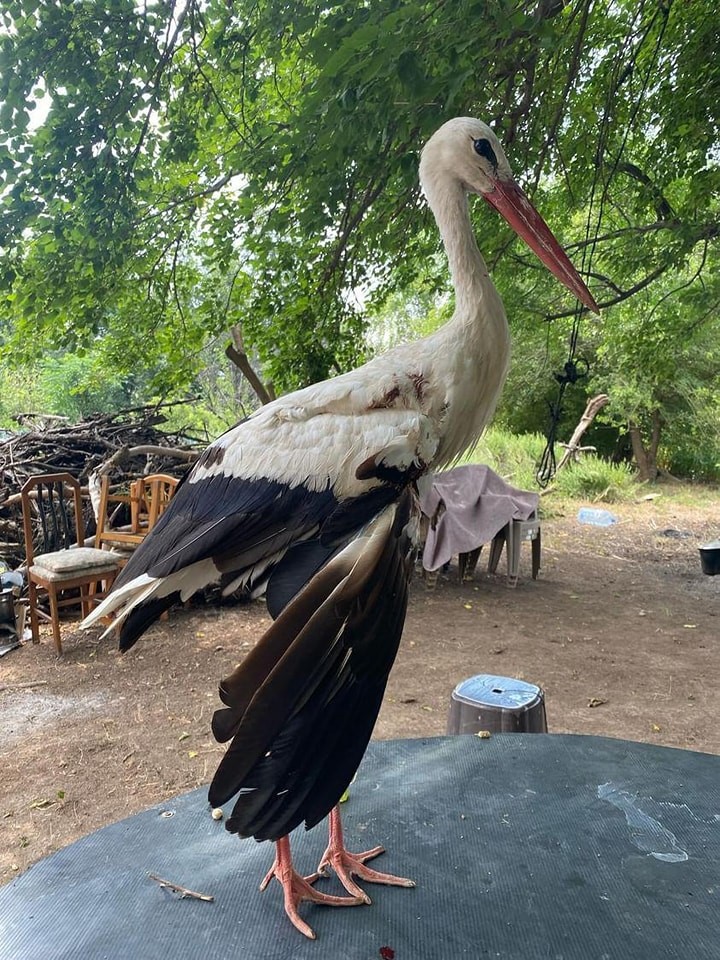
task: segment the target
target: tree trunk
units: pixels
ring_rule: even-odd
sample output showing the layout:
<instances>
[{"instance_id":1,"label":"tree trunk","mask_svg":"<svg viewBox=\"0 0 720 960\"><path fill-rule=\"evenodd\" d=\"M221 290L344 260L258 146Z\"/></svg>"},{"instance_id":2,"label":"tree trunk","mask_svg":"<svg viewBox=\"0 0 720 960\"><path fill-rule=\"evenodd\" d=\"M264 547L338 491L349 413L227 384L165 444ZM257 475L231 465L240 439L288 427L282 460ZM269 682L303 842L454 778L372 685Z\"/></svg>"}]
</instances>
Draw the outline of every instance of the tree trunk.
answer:
<instances>
[{"instance_id":1,"label":"tree trunk","mask_svg":"<svg viewBox=\"0 0 720 960\"><path fill-rule=\"evenodd\" d=\"M640 480L645 481L654 480L658 477L657 455L659 447L662 423L660 411L656 409L652 411L651 418L652 423L650 440L646 447L643 440L639 424L634 421L629 421L628 427L633 453L638 469Z\"/></svg>"}]
</instances>

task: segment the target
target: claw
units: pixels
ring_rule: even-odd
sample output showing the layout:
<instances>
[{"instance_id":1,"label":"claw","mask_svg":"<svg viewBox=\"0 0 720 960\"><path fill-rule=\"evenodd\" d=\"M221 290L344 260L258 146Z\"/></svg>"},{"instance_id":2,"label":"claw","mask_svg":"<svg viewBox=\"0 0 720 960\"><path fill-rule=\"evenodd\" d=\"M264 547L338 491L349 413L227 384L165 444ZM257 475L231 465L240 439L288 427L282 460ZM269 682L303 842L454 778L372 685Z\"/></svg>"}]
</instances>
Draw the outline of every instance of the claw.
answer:
<instances>
[{"instance_id":1,"label":"claw","mask_svg":"<svg viewBox=\"0 0 720 960\"><path fill-rule=\"evenodd\" d=\"M316 873L311 876L313 881L321 876L327 876L330 868L334 871L343 886L352 896L368 904L372 902L370 898L353 880L353 875L368 882L412 888L416 886L413 880L377 871L366 866L366 862L376 857L384 852L384 847L378 846L360 853L352 854L345 847L339 810L336 806L331 812L329 828L330 834L328 846L320 862Z\"/></svg>"},{"instance_id":2,"label":"claw","mask_svg":"<svg viewBox=\"0 0 720 960\"><path fill-rule=\"evenodd\" d=\"M366 901L363 896L343 897L326 894L315 890L311 884L318 877L303 878L294 868L290 852L289 838L283 837L276 843L276 857L270 869L260 884L260 890L265 890L273 878L277 879L283 888L284 906L287 916L298 931L310 939L316 939L315 931L299 916L298 907L303 900L330 906L353 906Z\"/></svg>"}]
</instances>

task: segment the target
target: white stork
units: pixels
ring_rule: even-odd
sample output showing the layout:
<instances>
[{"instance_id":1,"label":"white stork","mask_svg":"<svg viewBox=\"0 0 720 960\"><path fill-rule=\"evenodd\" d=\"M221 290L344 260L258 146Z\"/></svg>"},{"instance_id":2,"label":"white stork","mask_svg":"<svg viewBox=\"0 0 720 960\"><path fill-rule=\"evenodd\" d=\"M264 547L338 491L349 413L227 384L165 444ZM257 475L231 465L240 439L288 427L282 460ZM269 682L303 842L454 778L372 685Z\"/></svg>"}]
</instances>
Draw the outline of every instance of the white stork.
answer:
<instances>
[{"instance_id":1,"label":"white stork","mask_svg":"<svg viewBox=\"0 0 720 960\"><path fill-rule=\"evenodd\" d=\"M297 913L302 899L341 906L370 901L352 877L413 887L413 881L376 872L364 864L383 848L352 855L345 850L337 803L356 771L369 740L400 639L406 610L410 523L416 481L429 470L450 464L477 440L493 412L509 365L509 333L505 312L474 239L466 194L479 194L499 212L551 270L590 310L597 310L591 295L542 219L513 179L500 143L487 125L473 118L456 118L444 124L426 144L420 163L420 180L444 241L455 290L455 313L443 328L418 342L403 345L355 370L279 398L235 426L208 447L176 493L168 509L116 580L115 589L86 621L87 625L113 613L125 651L167 607L213 582L229 592L244 584L256 592L266 586L269 610L276 620L247 658L219 687L224 706L213 717L213 732L220 741L232 740L209 789L213 807L238 797L226 828L240 835L276 841L276 859L262 886L275 876L283 886L286 913L297 928L311 938L315 934ZM333 866L351 897L329 897L293 869L287 834L304 820L308 829L330 813L330 842L318 872Z\"/></svg>"}]
</instances>

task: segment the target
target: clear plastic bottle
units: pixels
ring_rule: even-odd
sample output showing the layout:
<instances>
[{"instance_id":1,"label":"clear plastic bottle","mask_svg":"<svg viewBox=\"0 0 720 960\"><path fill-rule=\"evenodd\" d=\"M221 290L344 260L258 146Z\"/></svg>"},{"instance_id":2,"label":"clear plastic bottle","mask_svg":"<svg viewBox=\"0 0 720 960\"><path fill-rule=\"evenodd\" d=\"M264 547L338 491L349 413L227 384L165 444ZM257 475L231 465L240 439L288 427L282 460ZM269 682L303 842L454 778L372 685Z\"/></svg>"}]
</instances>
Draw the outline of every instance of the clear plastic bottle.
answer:
<instances>
[{"instance_id":1,"label":"clear plastic bottle","mask_svg":"<svg viewBox=\"0 0 720 960\"><path fill-rule=\"evenodd\" d=\"M583 507L578 511L577 518L578 522L598 526L609 526L618 522L618 518L607 510L596 508Z\"/></svg>"}]
</instances>

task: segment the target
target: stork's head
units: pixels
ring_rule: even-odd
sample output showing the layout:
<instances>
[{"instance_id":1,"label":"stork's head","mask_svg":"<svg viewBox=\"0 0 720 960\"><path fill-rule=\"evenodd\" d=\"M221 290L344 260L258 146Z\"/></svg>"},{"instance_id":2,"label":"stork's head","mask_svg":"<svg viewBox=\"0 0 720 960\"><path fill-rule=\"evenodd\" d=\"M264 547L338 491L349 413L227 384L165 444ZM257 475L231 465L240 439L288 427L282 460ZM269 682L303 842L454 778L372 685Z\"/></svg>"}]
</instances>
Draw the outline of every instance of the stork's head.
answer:
<instances>
[{"instance_id":1,"label":"stork's head","mask_svg":"<svg viewBox=\"0 0 720 960\"><path fill-rule=\"evenodd\" d=\"M446 178L450 176L468 192L478 194L496 209L558 279L588 308L597 313L598 307L576 270L544 221L524 192L514 180L500 142L488 126L475 118L461 117L446 121L427 142L421 155L420 180L427 188L440 176Z\"/></svg>"},{"instance_id":2,"label":"stork's head","mask_svg":"<svg viewBox=\"0 0 720 960\"><path fill-rule=\"evenodd\" d=\"M483 122L469 117L457 117L443 124L427 142L422 152L420 168L420 177L423 182L432 179L435 171L451 172L468 192L484 195L493 190L495 182L499 179L512 180L512 175L502 147L492 130Z\"/></svg>"}]
</instances>

